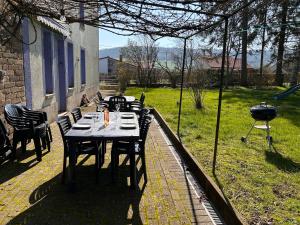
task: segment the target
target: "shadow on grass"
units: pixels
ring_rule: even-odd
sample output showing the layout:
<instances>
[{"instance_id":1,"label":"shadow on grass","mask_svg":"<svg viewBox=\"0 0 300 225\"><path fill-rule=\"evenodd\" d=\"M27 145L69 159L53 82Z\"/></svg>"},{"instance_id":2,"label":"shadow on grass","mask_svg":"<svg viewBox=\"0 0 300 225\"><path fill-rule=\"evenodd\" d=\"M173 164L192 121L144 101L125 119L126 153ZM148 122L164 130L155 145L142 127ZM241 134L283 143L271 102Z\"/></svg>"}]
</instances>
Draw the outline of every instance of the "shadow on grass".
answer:
<instances>
[{"instance_id":1,"label":"shadow on grass","mask_svg":"<svg viewBox=\"0 0 300 225\"><path fill-rule=\"evenodd\" d=\"M279 152L278 152L274 146L272 146L274 150L274 151L265 151L266 161L276 166L279 170L286 171L292 173L296 173L300 171L300 163L295 162L291 159L287 157L286 157Z\"/></svg>"},{"instance_id":2,"label":"shadow on grass","mask_svg":"<svg viewBox=\"0 0 300 225\"><path fill-rule=\"evenodd\" d=\"M36 159L35 155L35 151L34 149L32 150L26 150L26 152L25 153L21 153L21 155L17 156L17 159L13 161L8 160L4 162L0 165L0 184L1 184L19 175L32 168L39 163ZM49 153L49 151L45 150L42 152L42 156L43 156ZM33 159L30 160L26 162L21 162L26 159L31 157L34 156ZM17 152L22 152L19 150L17 150Z\"/></svg>"},{"instance_id":3,"label":"shadow on grass","mask_svg":"<svg viewBox=\"0 0 300 225\"><path fill-rule=\"evenodd\" d=\"M132 191L127 185L128 174L129 170L128 166L121 166L117 182L114 184L111 183L110 168L102 168L99 173L99 183L95 185L94 174L94 165L78 166L76 170L78 188L76 193L70 193L66 190L68 185L62 185L60 174L40 186L32 192L29 198L30 208L10 220L7 224L11 225L15 224L50 225L62 224L66 225L97 224L135 224L139 225L143 224L139 212L141 198L143 194L145 186L140 190Z\"/></svg>"},{"instance_id":4,"label":"shadow on grass","mask_svg":"<svg viewBox=\"0 0 300 225\"><path fill-rule=\"evenodd\" d=\"M250 106L258 104L261 102L266 102L277 107L278 111L279 117L285 118L290 121L296 126L300 127L300 91L289 96L284 99L275 101L272 97L281 90L275 88L273 89L266 90L246 89L237 89L227 90L224 92L223 99L225 103L230 104L243 103Z\"/></svg>"}]
</instances>

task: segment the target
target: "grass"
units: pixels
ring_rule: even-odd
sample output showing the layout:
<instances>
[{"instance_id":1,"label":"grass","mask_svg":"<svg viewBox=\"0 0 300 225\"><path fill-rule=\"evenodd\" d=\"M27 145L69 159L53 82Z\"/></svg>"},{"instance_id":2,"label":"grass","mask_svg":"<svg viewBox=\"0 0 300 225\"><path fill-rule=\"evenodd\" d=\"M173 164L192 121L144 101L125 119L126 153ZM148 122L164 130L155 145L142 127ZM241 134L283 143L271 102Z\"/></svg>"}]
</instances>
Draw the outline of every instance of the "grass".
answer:
<instances>
[{"instance_id":1,"label":"grass","mask_svg":"<svg viewBox=\"0 0 300 225\"><path fill-rule=\"evenodd\" d=\"M280 101L273 101L271 97L282 89L278 88L261 90L241 88L237 88L224 91L220 132L219 147L215 180L226 195L249 224L300 224L300 92ZM206 92L205 101L205 110L196 110L189 92L185 90L183 96L181 135L183 142L211 176L212 177L212 164L218 97L218 90L210 90ZM146 106L157 108L174 131L176 132L179 95L179 89L159 88L159 89L146 89ZM257 104L263 101L278 106L279 116L271 122L271 134L273 138L274 149L270 151L267 144L264 131L255 129L249 139L247 144L241 143L240 138L247 133L253 121L249 113L249 107ZM138 97L143 90L138 88L129 88L125 94Z\"/></svg>"}]
</instances>

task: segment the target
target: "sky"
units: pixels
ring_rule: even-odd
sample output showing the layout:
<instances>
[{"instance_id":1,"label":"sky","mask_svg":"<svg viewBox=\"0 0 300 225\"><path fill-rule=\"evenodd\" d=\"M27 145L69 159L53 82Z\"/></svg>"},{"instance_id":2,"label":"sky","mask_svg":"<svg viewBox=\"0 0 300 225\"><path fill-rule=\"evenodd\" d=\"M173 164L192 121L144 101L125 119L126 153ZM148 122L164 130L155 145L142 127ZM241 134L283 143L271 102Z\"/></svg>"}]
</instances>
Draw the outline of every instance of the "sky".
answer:
<instances>
[{"instance_id":1,"label":"sky","mask_svg":"<svg viewBox=\"0 0 300 225\"><path fill-rule=\"evenodd\" d=\"M133 39L134 39L135 36L129 36L131 37L125 36L117 35L108 31L100 29L99 32L99 48L101 49L119 47L127 46L128 38ZM176 39L172 38L162 38L157 41L159 46L162 47L175 47L176 45Z\"/></svg>"}]
</instances>

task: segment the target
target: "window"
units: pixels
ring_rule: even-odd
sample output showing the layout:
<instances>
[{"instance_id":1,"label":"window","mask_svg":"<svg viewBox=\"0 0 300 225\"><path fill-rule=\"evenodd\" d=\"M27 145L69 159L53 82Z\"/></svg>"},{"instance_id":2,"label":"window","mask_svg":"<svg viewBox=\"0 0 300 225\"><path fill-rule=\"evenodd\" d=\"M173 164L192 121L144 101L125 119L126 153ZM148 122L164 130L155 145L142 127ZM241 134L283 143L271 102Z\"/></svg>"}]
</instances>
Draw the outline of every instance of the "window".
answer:
<instances>
[{"instance_id":1,"label":"window","mask_svg":"<svg viewBox=\"0 0 300 225\"><path fill-rule=\"evenodd\" d=\"M51 32L47 30L44 30L43 33L43 57L44 67L45 85L45 90L46 94L52 94L53 92L53 56L52 45Z\"/></svg>"},{"instance_id":2,"label":"window","mask_svg":"<svg viewBox=\"0 0 300 225\"><path fill-rule=\"evenodd\" d=\"M68 87L70 88L74 87L74 57L73 48L73 44L69 42L67 45L67 51L68 57L67 61L68 65L67 63L68 73Z\"/></svg>"},{"instance_id":3,"label":"window","mask_svg":"<svg viewBox=\"0 0 300 225\"><path fill-rule=\"evenodd\" d=\"M80 53L81 63L81 84L86 84L86 64L85 53L85 49L81 49Z\"/></svg>"},{"instance_id":4,"label":"window","mask_svg":"<svg viewBox=\"0 0 300 225\"><path fill-rule=\"evenodd\" d=\"M79 4L79 16L81 20L84 20L84 15L85 17L84 13L85 15L84 10L84 4L85 3L81 2ZM84 24L82 21L80 24L81 29L82 28L84 28Z\"/></svg>"}]
</instances>

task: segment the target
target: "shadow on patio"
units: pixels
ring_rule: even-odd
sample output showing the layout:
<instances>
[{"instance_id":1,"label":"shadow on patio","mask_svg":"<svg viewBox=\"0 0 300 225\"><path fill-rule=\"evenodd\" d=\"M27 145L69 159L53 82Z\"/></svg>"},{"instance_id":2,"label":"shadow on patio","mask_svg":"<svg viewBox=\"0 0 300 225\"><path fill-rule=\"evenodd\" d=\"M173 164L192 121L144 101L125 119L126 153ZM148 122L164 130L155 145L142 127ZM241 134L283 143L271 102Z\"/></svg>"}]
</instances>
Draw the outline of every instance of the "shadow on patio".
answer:
<instances>
[{"instance_id":1,"label":"shadow on patio","mask_svg":"<svg viewBox=\"0 0 300 225\"><path fill-rule=\"evenodd\" d=\"M43 161L35 164L35 155L31 151L22 156L17 163L10 163L1 166L0 201L0 224L21 224L48 225L62 224L66 225L85 224L190 224L213 224L203 204L188 181L185 173L181 168L161 133L157 124L153 122L151 126L146 145L146 155L148 178L148 184L144 184L143 174L138 173L139 183L139 190L134 191L129 188L129 162L124 157L120 158L120 168L115 184L111 183L110 162L110 143L108 147L105 163L99 173L99 183L95 185L94 168L94 157L81 156L78 161L76 176L78 191L74 193L69 193L66 185L61 185L61 178L63 154L63 146L57 125L52 123L53 139L51 151L43 156ZM27 149L34 148L30 144ZM138 162L138 170L142 163Z\"/></svg>"}]
</instances>

